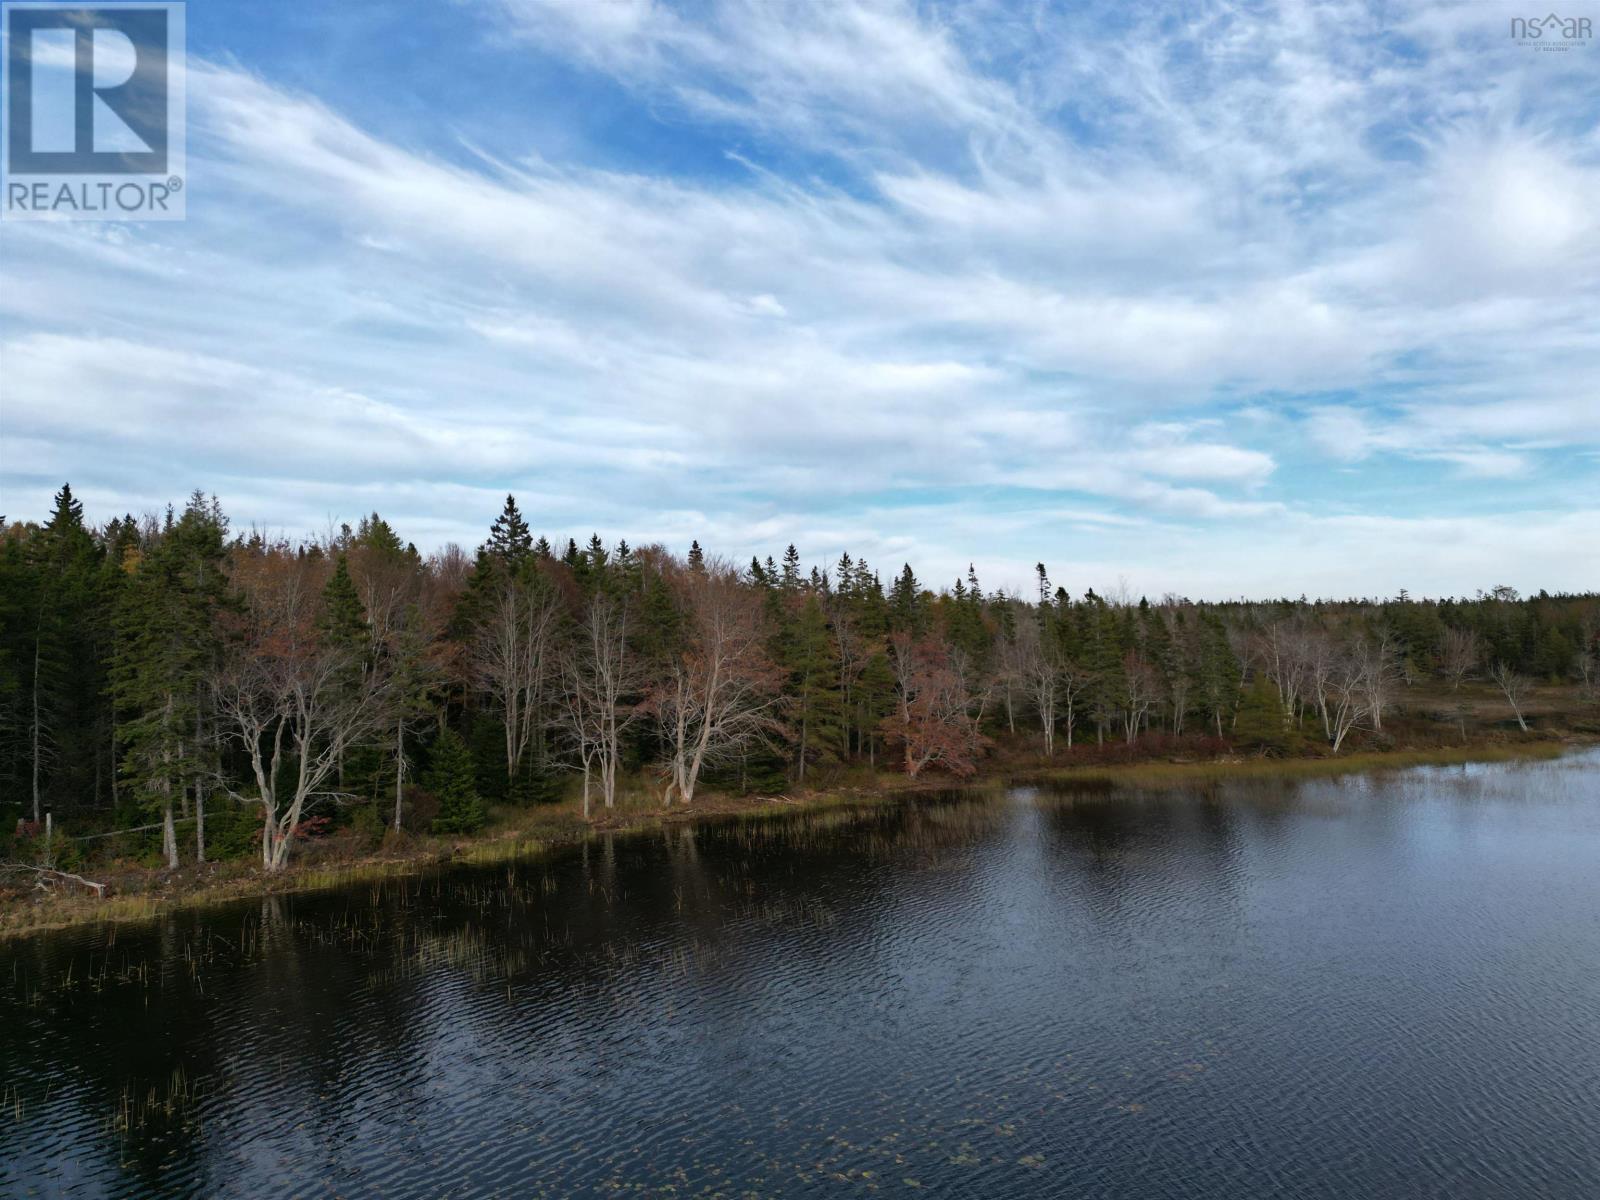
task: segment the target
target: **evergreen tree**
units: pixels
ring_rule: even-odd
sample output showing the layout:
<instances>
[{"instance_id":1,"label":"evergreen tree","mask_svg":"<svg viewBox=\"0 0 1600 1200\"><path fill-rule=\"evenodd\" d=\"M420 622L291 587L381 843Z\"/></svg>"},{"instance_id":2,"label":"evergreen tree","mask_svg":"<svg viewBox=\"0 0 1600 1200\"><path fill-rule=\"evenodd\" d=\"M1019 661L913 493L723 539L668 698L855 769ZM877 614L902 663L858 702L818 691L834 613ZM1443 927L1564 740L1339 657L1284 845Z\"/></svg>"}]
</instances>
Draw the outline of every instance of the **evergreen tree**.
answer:
<instances>
[{"instance_id":1,"label":"evergreen tree","mask_svg":"<svg viewBox=\"0 0 1600 1200\"><path fill-rule=\"evenodd\" d=\"M397 558L406 554L408 549L414 554L414 547L406 547L390 524L375 512L362 518L351 541L351 548L361 547L380 555Z\"/></svg>"},{"instance_id":2,"label":"evergreen tree","mask_svg":"<svg viewBox=\"0 0 1600 1200\"><path fill-rule=\"evenodd\" d=\"M204 858L204 799L207 778L216 768L216 748L208 733L207 678L218 651L218 616L227 607L227 585L223 570L225 520L196 493L180 519L172 519L134 565L117 619L119 656L113 671L114 694L125 715L117 730L124 750L122 770L136 800L160 812L163 828L163 849L169 868L178 863L174 811L193 787L197 803L197 856Z\"/></svg>"},{"instance_id":3,"label":"evergreen tree","mask_svg":"<svg viewBox=\"0 0 1600 1200\"><path fill-rule=\"evenodd\" d=\"M920 636L926 629L926 608L921 587L908 562L892 584L888 599L890 629L910 633L914 636Z\"/></svg>"},{"instance_id":4,"label":"evergreen tree","mask_svg":"<svg viewBox=\"0 0 1600 1200\"><path fill-rule=\"evenodd\" d=\"M789 670L793 700L790 723L795 732L796 778L804 780L808 764L836 760L842 749L844 717L836 667L837 653L819 597L808 595L788 624L783 637L782 661Z\"/></svg>"},{"instance_id":5,"label":"evergreen tree","mask_svg":"<svg viewBox=\"0 0 1600 1200\"><path fill-rule=\"evenodd\" d=\"M974 569L969 566L968 580L964 582L958 579L953 589L946 626L946 631L950 641L967 655L968 661L976 665L984 662L988 656L991 640L990 633L983 617L982 595Z\"/></svg>"},{"instance_id":6,"label":"evergreen tree","mask_svg":"<svg viewBox=\"0 0 1600 1200\"><path fill-rule=\"evenodd\" d=\"M533 543L530 529L519 510L513 495L508 494L502 512L493 523L488 541L485 548L509 566L515 567L532 552Z\"/></svg>"},{"instance_id":7,"label":"evergreen tree","mask_svg":"<svg viewBox=\"0 0 1600 1200\"><path fill-rule=\"evenodd\" d=\"M1241 746L1272 754L1291 753L1303 748L1304 739L1297 729L1285 724L1283 707L1276 690L1263 674L1257 673L1252 683L1245 691L1239 703L1232 733L1234 738Z\"/></svg>"},{"instance_id":8,"label":"evergreen tree","mask_svg":"<svg viewBox=\"0 0 1600 1200\"><path fill-rule=\"evenodd\" d=\"M1232 723L1238 703L1242 673L1240 665L1228 641L1226 632L1220 620L1213 617L1206 621L1202 638L1197 669L1197 688L1202 708L1212 723L1218 737L1223 736L1225 727Z\"/></svg>"},{"instance_id":9,"label":"evergreen tree","mask_svg":"<svg viewBox=\"0 0 1600 1200\"><path fill-rule=\"evenodd\" d=\"M837 591L840 596L848 598L854 595L856 590L856 568L851 556L848 552L843 552L836 566L835 575L837 582Z\"/></svg>"},{"instance_id":10,"label":"evergreen tree","mask_svg":"<svg viewBox=\"0 0 1600 1200\"><path fill-rule=\"evenodd\" d=\"M320 633L327 642L348 650L358 664L364 653L369 637L366 619L361 600L349 571L347 554L341 553L338 557L335 569L324 589L324 603L320 620Z\"/></svg>"},{"instance_id":11,"label":"evergreen tree","mask_svg":"<svg viewBox=\"0 0 1600 1200\"><path fill-rule=\"evenodd\" d=\"M486 809L477 790L473 758L461 736L446 727L434 744L426 787L438 798L438 812L433 821L433 832L448 834L465 834L481 829L486 821Z\"/></svg>"}]
</instances>

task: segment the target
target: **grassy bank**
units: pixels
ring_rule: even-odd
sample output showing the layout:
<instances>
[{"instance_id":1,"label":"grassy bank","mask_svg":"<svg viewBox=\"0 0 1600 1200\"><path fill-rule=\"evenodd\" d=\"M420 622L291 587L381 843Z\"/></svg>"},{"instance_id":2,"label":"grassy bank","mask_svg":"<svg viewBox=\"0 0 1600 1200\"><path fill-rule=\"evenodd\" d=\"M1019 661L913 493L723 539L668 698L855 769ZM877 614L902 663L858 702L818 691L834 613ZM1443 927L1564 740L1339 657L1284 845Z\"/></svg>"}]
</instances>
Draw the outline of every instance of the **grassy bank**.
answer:
<instances>
[{"instance_id":1,"label":"grassy bank","mask_svg":"<svg viewBox=\"0 0 1600 1200\"><path fill-rule=\"evenodd\" d=\"M1283 758L1234 758L1192 762L1174 761L1100 765L1068 766L1031 772L1019 777L1019 781L1097 782L1149 788L1190 786L1233 779L1305 779L1333 777L1356 773L1419 767L1553 759L1575 747L1575 742L1550 740L1512 743L1364 752L1339 756Z\"/></svg>"},{"instance_id":2,"label":"grassy bank","mask_svg":"<svg viewBox=\"0 0 1600 1200\"><path fill-rule=\"evenodd\" d=\"M646 832L687 822L772 816L897 802L910 795L950 785L948 778L911 781L899 774L857 771L826 789L773 797L711 795L666 810L644 789L621 795L615 809L597 809L587 821L576 798L530 809L497 808L488 830L466 839L410 834L387 838L377 850L363 850L335 840L307 847L301 859L279 874L265 875L252 862L238 861L186 867L172 873L128 866L95 874L109 885L106 899L63 891L20 895L0 904L0 939L95 922L143 921L177 909L263 896L338 888L383 878L417 874L455 864L488 864L535 857L610 835ZM1420 766L1549 759L1583 742L1531 739L1293 758L1227 757L1207 759L1052 764L1031 756L998 756L976 786L997 786L1010 782L1078 782L1139 787L1183 787L1235 779L1305 779Z\"/></svg>"},{"instance_id":3,"label":"grassy bank","mask_svg":"<svg viewBox=\"0 0 1600 1200\"><path fill-rule=\"evenodd\" d=\"M96 880L108 884L104 900L74 888L0 898L0 939L91 923L144 921L178 909L226 903L249 898L332 889L457 865L485 865L536 857L607 836L642 833L684 823L733 818L771 816L877 805L928 787L885 772L858 786L780 796L707 796L688 806L664 807L644 791L621 795L614 809L595 808L586 821L575 798L530 809L498 808L485 831L464 839L423 834L391 836L376 850L361 853L335 840L307 847L301 858L279 873L264 874L252 860L187 866L171 872L128 866L93 873Z\"/></svg>"}]
</instances>

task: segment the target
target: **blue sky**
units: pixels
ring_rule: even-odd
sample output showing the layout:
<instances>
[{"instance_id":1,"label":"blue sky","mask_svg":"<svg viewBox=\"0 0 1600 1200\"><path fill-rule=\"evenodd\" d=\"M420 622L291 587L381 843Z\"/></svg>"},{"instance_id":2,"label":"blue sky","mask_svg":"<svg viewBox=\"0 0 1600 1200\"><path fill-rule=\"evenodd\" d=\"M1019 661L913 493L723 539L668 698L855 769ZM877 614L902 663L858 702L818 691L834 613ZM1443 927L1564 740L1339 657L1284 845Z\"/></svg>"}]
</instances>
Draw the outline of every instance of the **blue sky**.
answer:
<instances>
[{"instance_id":1,"label":"blue sky","mask_svg":"<svg viewBox=\"0 0 1600 1200\"><path fill-rule=\"evenodd\" d=\"M542 533L766 555L793 541L809 563L851 552L890 572L907 558L936 585L975 563L986 586L1026 586L1040 558L1060 584L1162 595L1465 593L1492 586L1595 588L1600 570L1600 45L1544 54L1510 40L1510 5L1105 4L536 0L262 5L207 0L189 5L188 221L0 225L0 512L34 518L69 478L96 520L213 490L238 522L303 536L377 509L422 548L477 543L509 489Z\"/></svg>"}]
</instances>

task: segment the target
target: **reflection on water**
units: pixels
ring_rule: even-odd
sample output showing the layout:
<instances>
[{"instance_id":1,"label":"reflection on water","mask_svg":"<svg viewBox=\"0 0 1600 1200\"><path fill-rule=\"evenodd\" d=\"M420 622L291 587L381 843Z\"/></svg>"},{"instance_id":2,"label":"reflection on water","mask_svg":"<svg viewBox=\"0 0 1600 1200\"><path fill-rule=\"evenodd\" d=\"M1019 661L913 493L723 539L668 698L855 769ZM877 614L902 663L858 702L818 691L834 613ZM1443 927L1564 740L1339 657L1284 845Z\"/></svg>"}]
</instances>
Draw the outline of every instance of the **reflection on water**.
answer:
<instances>
[{"instance_id":1,"label":"reflection on water","mask_svg":"<svg viewBox=\"0 0 1600 1200\"><path fill-rule=\"evenodd\" d=\"M794 815L597 843L558 859L209 910L146 926L45 937L0 947L0 1192L9 1195L793 1195L850 1190L1009 1196L1600 1196L1600 754L1551 763L1419 770L1302 784L1245 782L1149 792L1025 788L991 799L947 795L895 810Z\"/></svg>"}]
</instances>

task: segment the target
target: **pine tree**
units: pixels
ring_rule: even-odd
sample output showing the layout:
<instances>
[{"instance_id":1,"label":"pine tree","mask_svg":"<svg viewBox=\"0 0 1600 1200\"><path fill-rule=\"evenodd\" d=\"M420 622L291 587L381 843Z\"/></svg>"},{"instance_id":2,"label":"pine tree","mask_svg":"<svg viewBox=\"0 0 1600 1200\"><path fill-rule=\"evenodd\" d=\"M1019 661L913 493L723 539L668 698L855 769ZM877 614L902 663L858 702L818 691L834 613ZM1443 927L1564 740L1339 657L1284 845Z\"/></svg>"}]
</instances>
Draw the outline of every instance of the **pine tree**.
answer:
<instances>
[{"instance_id":1,"label":"pine tree","mask_svg":"<svg viewBox=\"0 0 1600 1200\"><path fill-rule=\"evenodd\" d=\"M486 549L509 566L515 567L532 552L533 543L530 529L519 510L513 495L508 494L502 512L493 523Z\"/></svg>"},{"instance_id":2,"label":"pine tree","mask_svg":"<svg viewBox=\"0 0 1600 1200\"><path fill-rule=\"evenodd\" d=\"M1197 674L1197 686L1202 708L1211 721L1219 738L1223 736L1225 725L1232 722L1237 709L1242 669L1229 643L1220 619L1208 618L1202 637Z\"/></svg>"},{"instance_id":3,"label":"pine tree","mask_svg":"<svg viewBox=\"0 0 1600 1200\"><path fill-rule=\"evenodd\" d=\"M118 705L127 714L117 729L124 749L122 770L136 800L157 810L162 817L164 853L170 868L178 864L174 810L191 787L195 788L198 855L204 859L204 799L206 779L216 768L216 751L208 734L206 683L218 651L218 616L227 606L227 585L223 570L225 520L196 493L180 519L169 517L166 528L139 558L126 587L117 620L119 657L113 668L113 686Z\"/></svg>"},{"instance_id":4,"label":"pine tree","mask_svg":"<svg viewBox=\"0 0 1600 1200\"><path fill-rule=\"evenodd\" d=\"M842 748L844 716L836 667L837 653L819 597L810 594L792 617L783 635L783 663L789 669L793 699L790 723L795 732L796 778L804 780L809 763L836 761Z\"/></svg>"},{"instance_id":5,"label":"pine tree","mask_svg":"<svg viewBox=\"0 0 1600 1200\"><path fill-rule=\"evenodd\" d=\"M687 562L688 568L698 574L705 572L705 563L704 554L698 541L694 540L688 553Z\"/></svg>"},{"instance_id":6,"label":"pine tree","mask_svg":"<svg viewBox=\"0 0 1600 1200\"><path fill-rule=\"evenodd\" d=\"M837 591L840 596L848 598L854 595L856 590L856 568L851 556L848 552L843 552L836 566L835 575L837 582Z\"/></svg>"},{"instance_id":7,"label":"pine tree","mask_svg":"<svg viewBox=\"0 0 1600 1200\"><path fill-rule=\"evenodd\" d=\"M342 552L338 557L335 569L324 589L324 602L320 622L320 633L327 642L347 649L358 663L366 647L368 636L368 628L360 597L349 572L348 555Z\"/></svg>"},{"instance_id":8,"label":"pine tree","mask_svg":"<svg viewBox=\"0 0 1600 1200\"><path fill-rule=\"evenodd\" d=\"M427 787L438 799L438 812L432 824L433 832L448 834L470 833L482 828L486 821L485 806L477 791L473 758L462 738L451 729L445 728L433 746L432 759L427 778Z\"/></svg>"},{"instance_id":9,"label":"pine tree","mask_svg":"<svg viewBox=\"0 0 1600 1200\"><path fill-rule=\"evenodd\" d=\"M926 630L926 609L921 587L908 562L891 587L888 599L890 627L894 630L911 633L916 638Z\"/></svg>"},{"instance_id":10,"label":"pine tree","mask_svg":"<svg viewBox=\"0 0 1600 1200\"><path fill-rule=\"evenodd\" d=\"M358 547L370 550L380 555L398 558L406 553L407 548L389 523L374 512L361 519L351 543L352 548Z\"/></svg>"},{"instance_id":11,"label":"pine tree","mask_svg":"<svg viewBox=\"0 0 1600 1200\"><path fill-rule=\"evenodd\" d=\"M883 720L893 712L895 697L895 676L887 653L880 650L870 656L852 692L852 701L855 709L854 724L863 734L869 761L875 765L879 738L878 730Z\"/></svg>"},{"instance_id":12,"label":"pine tree","mask_svg":"<svg viewBox=\"0 0 1600 1200\"><path fill-rule=\"evenodd\" d=\"M981 664L987 657L991 641L989 630L984 621L980 588L974 571L969 567L968 581L957 580L952 592L946 629L951 642L962 650L973 664Z\"/></svg>"},{"instance_id":13,"label":"pine tree","mask_svg":"<svg viewBox=\"0 0 1600 1200\"><path fill-rule=\"evenodd\" d=\"M1285 724L1283 707L1276 690L1264 675L1258 672L1240 699L1232 731L1234 739L1243 746L1259 749L1264 753L1275 754L1293 753L1303 748L1304 739L1297 729Z\"/></svg>"},{"instance_id":14,"label":"pine tree","mask_svg":"<svg viewBox=\"0 0 1600 1200\"><path fill-rule=\"evenodd\" d=\"M111 716L106 700L106 659L111 642L113 605L118 579L114 569L108 571L105 551L84 522L82 506L66 485L57 494L51 518L26 539L23 605L16 628L6 640L23 642L15 658L25 702L12 718L25 739L29 783L20 791L30 795L36 817L42 807L84 806L100 800L109 771L108 739Z\"/></svg>"}]
</instances>

